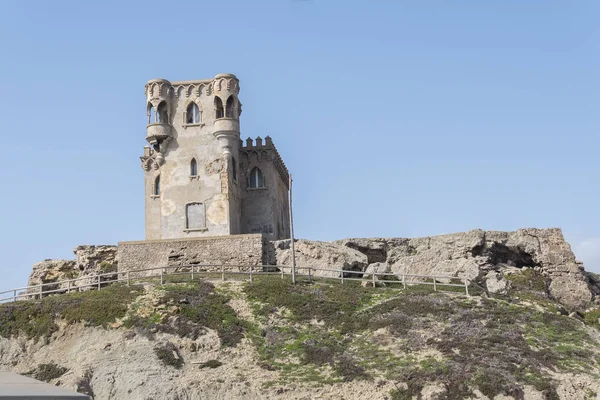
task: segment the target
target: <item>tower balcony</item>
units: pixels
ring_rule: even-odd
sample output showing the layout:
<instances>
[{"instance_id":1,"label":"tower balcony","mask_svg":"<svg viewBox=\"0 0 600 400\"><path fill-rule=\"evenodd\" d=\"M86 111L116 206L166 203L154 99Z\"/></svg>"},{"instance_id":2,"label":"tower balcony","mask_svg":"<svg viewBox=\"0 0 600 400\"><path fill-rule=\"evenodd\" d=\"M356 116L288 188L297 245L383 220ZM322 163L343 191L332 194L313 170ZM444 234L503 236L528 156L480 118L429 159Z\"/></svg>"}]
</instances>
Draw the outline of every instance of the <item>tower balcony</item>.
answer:
<instances>
[{"instance_id":1,"label":"tower balcony","mask_svg":"<svg viewBox=\"0 0 600 400\"><path fill-rule=\"evenodd\" d=\"M146 140L152 145L160 143L167 138L171 137L171 124L156 122L158 123L152 123L147 126L147 133Z\"/></svg>"},{"instance_id":2,"label":"tower balcony","mask_svg":"<svg viewBox=\"0 0 600 400\"><path fill-rule=\"evenodd\" d=\"M218 140L223 154L230 154L235 145L239 142L239 120L232 118L222 118L215 120L213 136Z\"/></svg>"},{"instance_id":3,"label":"tower balcony","mask_svg":"<svg viewBox=\"0 0 600 400\"><path fill-rule=\"evenodd\" d=\"M240 130L239 125L239 120L234 118L221 118L215 120L214 124L215 136L217 132L234 132L239 133Z\"/></svg>"}]
</instances>

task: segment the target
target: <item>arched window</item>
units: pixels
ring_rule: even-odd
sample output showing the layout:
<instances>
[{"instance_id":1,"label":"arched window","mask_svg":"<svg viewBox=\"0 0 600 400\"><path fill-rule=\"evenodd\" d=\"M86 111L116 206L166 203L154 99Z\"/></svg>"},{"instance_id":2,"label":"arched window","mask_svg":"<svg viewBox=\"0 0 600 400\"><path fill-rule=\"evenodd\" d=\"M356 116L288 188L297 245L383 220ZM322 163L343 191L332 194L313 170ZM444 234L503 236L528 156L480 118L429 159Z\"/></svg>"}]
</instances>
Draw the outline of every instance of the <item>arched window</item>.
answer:
<instances>
[{"instance_id":1,"label":"arched window","mask_svg":"<svg viewBox=\"0 0 600 400\"><path fill-rule=\"evenodd\" d=\"M261 171L258 167L254 167L251 171L249 178L249 187L252 188L263 188L264 186L264 180L263 175Z\"/></svg>"},{"instance_id":2,"label":"arched window","mask_svg":"<svg viewBox=\"0 0 600 400\"><path fill-rule=\"evenodd\" d=\"M197 176L198 172L197 167L197 162L194 157L191 161L190 166L190 175L193 176Z\"/></svg>"},{"instance_id":3,"label":"arched window","mask_svg":"<svg viewBox=\"0 0 600 400\"><path fill-rule=\"evenodd\" d=\"M191 203L186 205L186 230L202 230L206 228L205 208L203 203Z\"/></svg>"},{"instance_id":4,"label":"arched window","mask_svg":"<svg viewBox=\"0 0 600 400\"><path fill-rule=\"evenodd\" d=\"M157 115L156 117L156 112L152 104L149 103L148 105L147 112L148 120L148 124L155 123L156 121Z\"/></svg>"},{"instance_id":5,"label":"arched window","mask_svg":"<svg viewBox=\"0 0 600 400\"><path fill-rule=\"evenodd\" d=\"M158 105L157 110L157 118L156 122L163 123L168 123L168 117L167 106L166 102L163 101Z\"/></svg>"},{"instance_id":6,"label":"arched window","mask_svg":"<svg viewBox=\"0 0 600 400\"><path fill-rule=\"evenodd\" d=\"M215 107L216 117L217 119L222 118L224 117L224 113L222 100L217 96L215 96Z\"/></svg>"},{"instance_id":7,"label":"arched window","mask_svg":"<svg viewBox=\"0 0 600 400\"><path fill-rule=\"evenodd\" d=\"M235 118L234 114L235 110L235 101L233 96L229 96L226 103L226 117L229 118Z\"/></svg>"},{"instance_id":8,"label":"arched window","mask_svg":"<svg viewBox=\"0 0 600 400\"><path fill-rule=\"evenodd\" d=\"M232 170L233 180L236 181L237 181L237 165L235 157L232 157Z\"/></svg>"},{"instance_id":9,"label":"arched window","mask_svg":"<svg viewBox=\"0 0 600 400\"><path fill-rule=\"evenodd\" d=\"M200 113L198 105L195 103L190 103L187 108L186 115L186 123L189 124L195 124L200 123Z\"/></svg>"},{"instance_id":10,"label":"arched window","mask_svg":"<svg viewBox=\"0 0 600 400\"><path fill-rule=\"evenodd\" d=\"M154 183L153 192L155 196L159 196L160 194L160 175L156 177Z\"/></svg>"}]
</instances>

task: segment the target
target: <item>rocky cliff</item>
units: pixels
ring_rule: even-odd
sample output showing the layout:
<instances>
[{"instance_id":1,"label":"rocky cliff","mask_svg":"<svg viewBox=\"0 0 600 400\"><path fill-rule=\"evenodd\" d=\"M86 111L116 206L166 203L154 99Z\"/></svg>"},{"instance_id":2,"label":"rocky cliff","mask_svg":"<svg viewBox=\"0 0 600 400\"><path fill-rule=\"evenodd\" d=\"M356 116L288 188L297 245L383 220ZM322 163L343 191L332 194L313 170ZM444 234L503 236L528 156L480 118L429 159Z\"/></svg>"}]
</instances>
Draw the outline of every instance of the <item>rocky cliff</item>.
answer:
<instances>
[{"instance_id":1,"label":"rocky cliff","mask_svg":"<svg viewBox=\"0 0 600 400\"><path fill-rule=\"evenodd\" d=\"M432 291L430 287L362 287L358 282L300 281L296 286L277 276L257 278L252 282L190 281L181 275L162 285L131 286L113 285L96 290L0 305L0 369L7 369L93 396L94 400L165 400L236 399L293 400L325 399L346 400L375 399L401 400L416 399L444 400L479 399L554 400L595 399L600 391L600 308L583 310L571 316L539 288L545 278L537 271L526 270L514 273L507 295L487 297L456 292Z\"/></svg>"},{"instance_id":2,"label":"rocky cliff","mask_svg":"<svg viewBox=\"0 0 600 400\"><path fill-rule=\"evenodd\" d=\"M582 264L577 261L569 245L565 240L560 229L530 229L507 232L475 230L468 232L418 238L371 238L347 239L331 242L322 242L303 240L296 241L296 257L298 266L369 272L375 268L380 272L388 272L396 275L409 274L465 276L491 293L506 293L510 274L529 269L539 272L548 278L546 291L552 298L569 307L576 308L586 306L600 291L594 275L586 273ZM289 240L274 242L269 261L277 265L289 265L291 254ZM333 275L330 271L323 275Z\"/></svg>"}]
</instances>

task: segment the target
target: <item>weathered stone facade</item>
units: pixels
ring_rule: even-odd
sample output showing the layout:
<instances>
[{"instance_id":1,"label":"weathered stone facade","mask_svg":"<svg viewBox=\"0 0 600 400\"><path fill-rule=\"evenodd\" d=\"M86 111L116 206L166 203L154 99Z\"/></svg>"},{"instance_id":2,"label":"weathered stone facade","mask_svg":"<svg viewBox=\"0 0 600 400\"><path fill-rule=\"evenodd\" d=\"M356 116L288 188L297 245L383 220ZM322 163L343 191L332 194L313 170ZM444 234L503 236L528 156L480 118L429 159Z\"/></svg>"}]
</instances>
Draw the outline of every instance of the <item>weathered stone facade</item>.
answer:
<instances>
[{"instance_id":1,"label":"weathered stone facade","mask_svg":"<svg viewBox=\"0 0 600 400\"><path fill-rule=\"evenodd\" d=\"M238 97L240 88L238 79L233 74L219 74L213 79L190 81L170 82L164 79L155 79L148 82L145 89L148 113L147 140L150 145L144 149L144 154L141 158L145 176L146 235L147 240L219 236L248 233L263 233L272 239L289 238L288 172L271 138L241 141L239 119L242 109Z\"/></svg>"},{"instance_id":2,"label":"weathered stone facade","mask_svg":"<svg viewBox=\"0 0 600 400\"><path fill-rule=\"evenodd\" d=\"M187 239L173 239L126 242L119 242L118 248L119 272L123 272L146 268L161 267L188 267L192 265L209 264L224 264L250 266L251 265L264 265L264 239L262 234L249 234L245 235L234 235L218 237L210 237Z\"/></svg>"}]
</instances>

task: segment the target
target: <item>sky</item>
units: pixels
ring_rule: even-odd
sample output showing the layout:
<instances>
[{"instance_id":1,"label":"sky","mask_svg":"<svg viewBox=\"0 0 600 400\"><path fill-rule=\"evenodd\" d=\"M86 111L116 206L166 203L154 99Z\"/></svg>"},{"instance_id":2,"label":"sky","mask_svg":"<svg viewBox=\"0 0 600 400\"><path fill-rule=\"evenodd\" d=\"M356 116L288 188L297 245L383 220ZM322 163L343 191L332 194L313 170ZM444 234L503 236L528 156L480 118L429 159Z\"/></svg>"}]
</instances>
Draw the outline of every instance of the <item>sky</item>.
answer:
<instances>
[{"instance_id":1,"label":"sky","mask_svg":"<svg viewBox=\"0 0 600 400\"><path fill-rule=\"evenodd\" d=\"M143 84L150 79L189 80L209 78L224 72L235 73L241 82L241 138L271 135L293 176L295 237L329 241L349 237L416 237L478 229L511 230L526 227L561 227L573 250L588 270L600 272L600 158L600 24L600 2L593 0L489 0L369 1L365 0L113 1L5 1L0 2L0 73L4 95L0 96L1 157L0 290L24 286L34 262L55 258L73 259L73 248L81 244L108 244L144 238L143 172L139 160L145 143L146 109Z\"/></svg>"}]
</instances>

